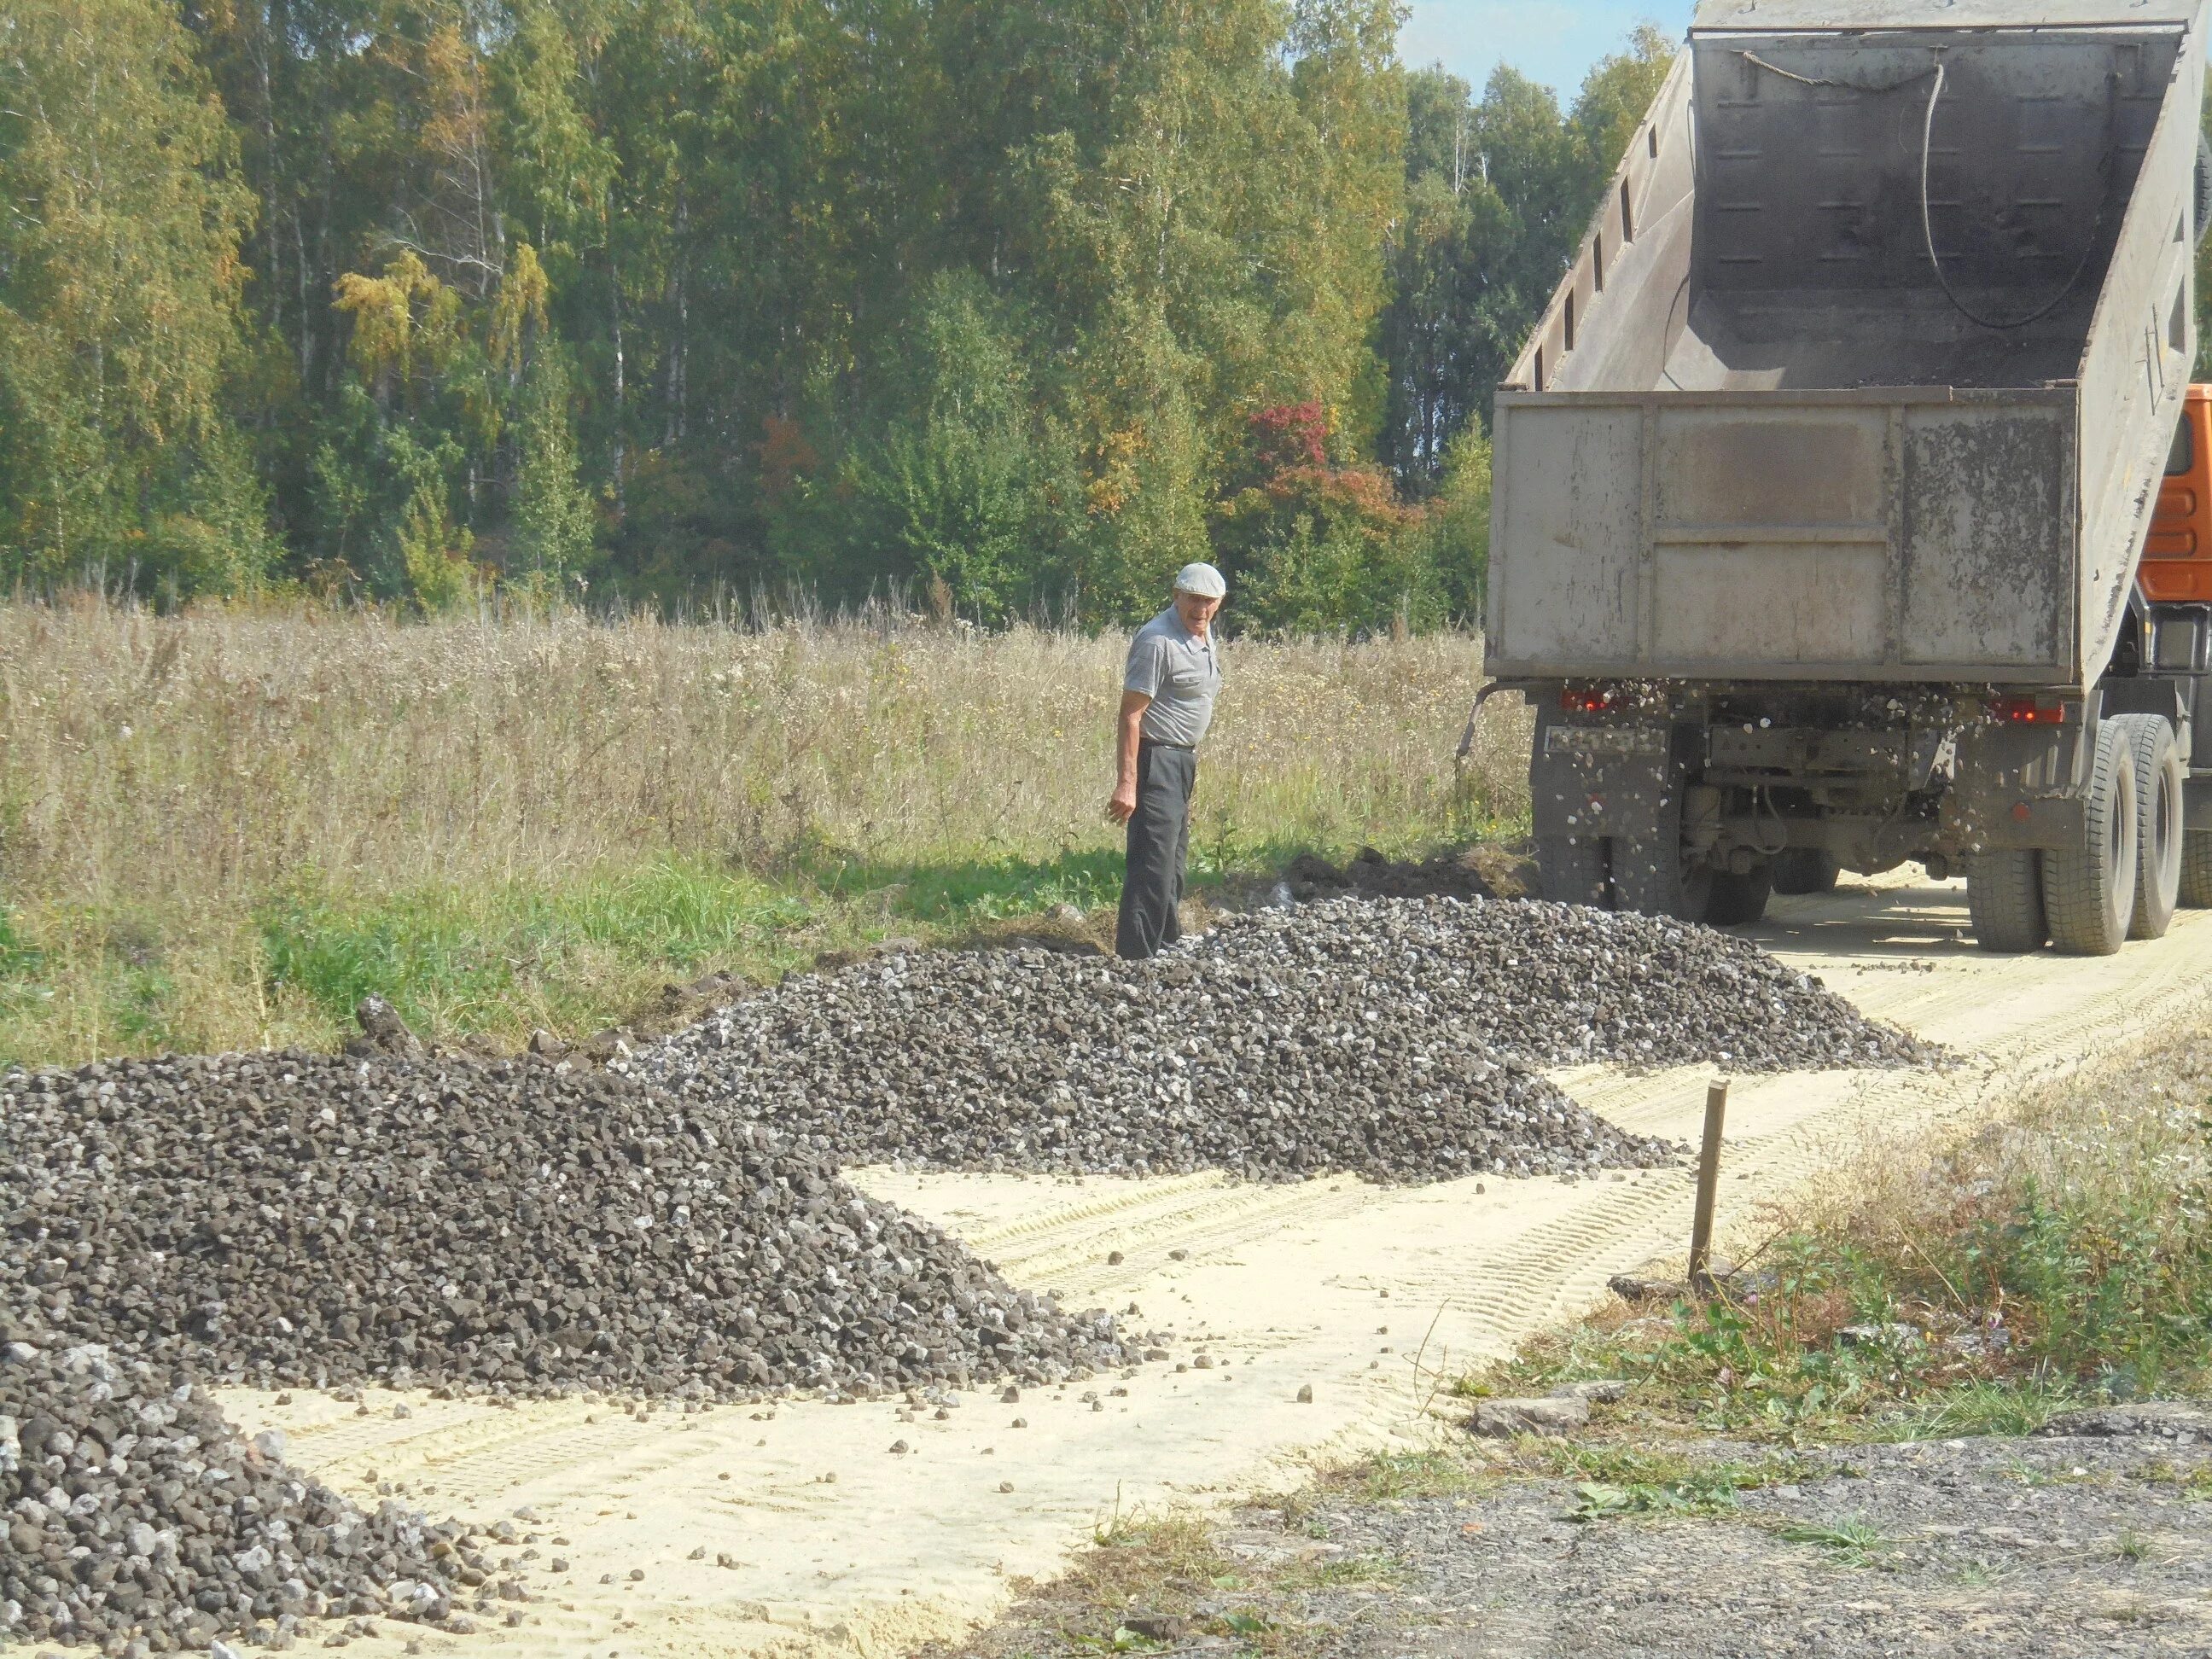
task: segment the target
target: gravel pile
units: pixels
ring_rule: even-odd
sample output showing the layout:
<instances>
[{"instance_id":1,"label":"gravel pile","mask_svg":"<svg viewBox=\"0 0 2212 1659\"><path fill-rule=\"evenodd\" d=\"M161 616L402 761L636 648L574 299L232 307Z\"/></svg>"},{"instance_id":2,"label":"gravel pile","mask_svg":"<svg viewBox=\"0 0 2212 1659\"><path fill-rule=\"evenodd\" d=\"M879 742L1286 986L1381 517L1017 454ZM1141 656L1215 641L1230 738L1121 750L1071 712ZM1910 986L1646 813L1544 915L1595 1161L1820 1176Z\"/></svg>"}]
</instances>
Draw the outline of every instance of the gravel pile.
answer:
<instances>
[{"instance_id":1,"label":"gravel pile","mask_svg":"<svg viewBox=\"0 0 2212 1659\"><path fill-rule=\"evenodd\" d=\"M50 1349L95 1342L163 1370L266 1387L357 1382L542 1394L581 1387L699 1396L799 1387L862 1391L1013 1377L1036 1382L1136 1359L1104 1314L1073 1315L1008 1285L954 1239L845 1185L829 1164L768 1134L615 1076L563 1073L544 1062L392 1061L283 1052L100 1064L65 1073L9 1073L0 1086L0 1338Z\"/></svg>"},{"instance_id":2,"label":"gravel pile","mask_svg":"<svg viewBox=\"0 0 2212 1659\"><path fill-rule=\"evenodd\" d=\"M280 1436L265 1435L249 1445L198 1387L167 1382L147 1366L117 1364L96 1346L43 1352L15 1343L0 1358L0 1642L50 1639L120 1653L204 1650L215 1637L249 1634L264 1645L288 1646L300 1618L392 1617L470 1628L453 1601L487 1577L473 1540L456 1522L436 1527L389 1500L373 1515L283 1466Z\"/></svg>"},{"instance_id":3,"label":"gravel pile","mask_svg":"<svg viewBox=\"0 0 2212 1659\"><path fill-rule=\"evenodd\" d=\"M1455 1023L1478 1040L1540 1066L1603 1060L1638 1068L1706 1062L1739 1072L1928 1064L1941 1050L1893 1027L1869 1021L1844 1000L1749 941L1712 928L1666 919L1534 901L1462 902L1341 900L1243 917L1194 943L1188 958L1212 971L1264 970L1307 983L1340 975L1358 983L1369 1001L1408 1024Z\"/></svg>"},{"instance_id":4,"label":"gravel pile","mask_svg":"<svg viewBox=\"0 0 2212 1659\"><path fill-rule=\"evenodd\" d=\"M1674 1155L1663 1143L1624 1133L1582 1109L1531 1067L1595 1059L1650 1066L1703 1060L1741 1069L1914 1063L1929 1056L1911 1037L1865 1021L1846 1004L1741 939L1699 927L1552 904L1435 899L1329 902L1240 919L1148 963L1072 957L1041 951L891 957L831 974L798 977L620 1063L673 1091L761 1121L834 1159L946 1167L1143 1174L1218 1167L1245 1178L1280 1181L1344 1170L1384 1182L1422 1182L1479 1172L1527 1174L1663 1164Z\"/></svg>"}]
</instances>

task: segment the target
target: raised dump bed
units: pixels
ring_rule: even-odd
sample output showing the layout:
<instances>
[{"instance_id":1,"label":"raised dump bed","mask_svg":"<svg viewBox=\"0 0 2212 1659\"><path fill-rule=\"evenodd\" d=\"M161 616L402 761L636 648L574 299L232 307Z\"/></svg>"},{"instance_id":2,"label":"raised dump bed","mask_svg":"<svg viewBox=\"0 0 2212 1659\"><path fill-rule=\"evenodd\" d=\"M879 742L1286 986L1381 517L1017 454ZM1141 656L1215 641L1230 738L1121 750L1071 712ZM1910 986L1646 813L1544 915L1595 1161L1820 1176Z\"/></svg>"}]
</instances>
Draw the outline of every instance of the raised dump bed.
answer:
<instances>
[{"instance_id":1,"label":"raised dump bed","mask_svg":"<svg viewBox=\"0 0 2212 1659\"><path fill-rule=\"evenodd\" d=\"M2135 580L2195 356L2192 270L2199 221L2203 10L2172 0L2086 0L2051 8L1978 0L1942 7L1782 0L1707 0L1566 276L1496 400L1489 668L1545 705L1547 727L1583 725L1642 735L1574 738L1534 764L1540 835L1563 843L1561 895L1705 913L1696 871L1756 879L1789 850L1863 869L1927 854L1940 866L2001 847L2060 852L2087 835L2100 720L2129 713L2160 718L2185 762L2203 692L2212 606L2147 604ZM1685 798L1711 775L1723 798L1690 797L1701 819L1647 884L1589 842L1671 847ZM1606 744L1635 754L1635 788L1605 787ZM1711 730L1791 732L1716 758Z\"/></svg>"}]
</instances>

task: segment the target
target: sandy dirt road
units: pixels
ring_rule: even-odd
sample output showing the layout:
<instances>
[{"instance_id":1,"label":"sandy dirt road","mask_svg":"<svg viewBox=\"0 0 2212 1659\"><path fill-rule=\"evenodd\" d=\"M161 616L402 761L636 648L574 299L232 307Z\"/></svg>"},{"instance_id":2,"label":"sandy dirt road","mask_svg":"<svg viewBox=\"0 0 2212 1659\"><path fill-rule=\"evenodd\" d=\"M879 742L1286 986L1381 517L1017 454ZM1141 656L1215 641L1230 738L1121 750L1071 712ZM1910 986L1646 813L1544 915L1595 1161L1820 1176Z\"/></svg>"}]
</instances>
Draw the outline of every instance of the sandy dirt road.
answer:
<instances>
[{"instance_id":1,"label":"sandy dirt road","mask_svg":"<svg viewBox=\"0 0 2212 1659\"><path fill-rule=\"evenodd\" d=\"M1141 1309L1137 1324L1176 1330L1175 1362L1002 1402L995 1393L968 1394L944 1420L888 1402L655 1412L647 1421L579 1401L496 1407L370 1390L362 1408L307 1393L281 1408L265 1394L227 1390L224 1403L248 1430L282 1426L295 1461L362 1498L389 1486L438 1515L536 1516L537 1559L520 1560L546 1599L471 1638L423 1635L424 1647L527 1656L890 1653L994 1613L1012 1577L1048 1573L1112 1511L1288 1483L1302 1461L1439 1432L1432 1407L1442 1375L1600 1298L1607 1276L1682 1248L1691 1178L1680 1170L1593 1178L1469 1181L1382 1190L1346 1177L1287 1187L1236 1187L1211 1176L1081 1182L854 1171L859 1185L946 1224L1020 1284L1058 1290L1071 1305ZM1971 1115L2016 1087L2133 1041L2212 998L2212 912L2182 913L2169 937L2102 960L1984 956L1966 939L1964 886L1896 882L1784 901L1753 936L1873 1013L1951 1046L1961 1060L1943 1073L1799 1073L1736 1079L1730 1104L1722 1225L1747 1228L1759 1201L1799 1187L1875 1126L1907 1127ZM1553 1073L1577 1097L1626 1127L1686 1140L1698 1133L1708 1067L1630 1076L1590 1066ZM395 1651L416 1632L390 1626L356 1651Z\"/></svg>"}]
</instances>

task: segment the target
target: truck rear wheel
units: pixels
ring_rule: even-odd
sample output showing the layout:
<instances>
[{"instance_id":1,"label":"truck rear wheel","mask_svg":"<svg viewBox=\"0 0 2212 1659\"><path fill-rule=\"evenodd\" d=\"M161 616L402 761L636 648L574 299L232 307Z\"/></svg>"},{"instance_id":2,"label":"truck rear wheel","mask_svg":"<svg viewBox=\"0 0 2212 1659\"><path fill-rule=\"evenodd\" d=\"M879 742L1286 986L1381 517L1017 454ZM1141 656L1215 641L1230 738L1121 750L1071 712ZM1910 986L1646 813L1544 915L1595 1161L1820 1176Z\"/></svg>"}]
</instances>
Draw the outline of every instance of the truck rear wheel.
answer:
<instances>
[{"instance_id":1,"label":"truck rear wheel","mask_svg":"<svg viewBox=\"0 0 2212 1659\"><path fill-rule=\"evenodd\" d=\"M2212 830L2191 830L2185 837L2179 891L2179 902L2185 907L2197 908L2212 908Z\"/></svg>"},{"instance_id":2,"label":"truck rear wheel","mask_svg":"<svg viewBox=\"0 0 2212 1659\"><path fill-rule=\"evenodd\" d=\"M2006 849L1977 854L1968 868L1968 898L1971 923L1978 947L1990 952L2021 953L2039 951L2051 936L2045 908L2039 854L2032 850Z\"/></svg>"},{"instance_id":3,"label":"truck rear wheel","mask_svg":"<svg viewBox=\"0 0 2212 1659\"><path fill-rule=\"evenodd\" d=\"M1601 908L1607 908L1607 866L1606 841L1595 836L1545 836L1538 842L1540 892L1545 900Z\"/></svg>"},{"instance_id":4,"label":"truck rear wheel","mask_svg":"<svg viewBox=\"0 0 2212 1659\"><path fill-rule=\"evenodd\" d=\"M1705 921L1710 910L1714 877L1711 868L1694 861L1681 841L1680 805L1661 810L1658 823L1644 837L1615 837L1611 843L1612 885L1617 908L1692 921Z\"/></svg>"},{"instance_id":5,"label":"truck rear wheel","mask_svg":"<svg viewBox=\"0 0 2212 1659\"><path fill-rule=\"evenodd\" d=\"M2088 797L2085 804L2086 833L2080 846L2045 851L2042 855L2043 893L2053 943L2062 953L2106 956L2117 952L2126 938L2135 906L2138 843L2133 747L2119 718L2101 722L2097 732Z\"/></svg>"},{"instance_id":6,"label":"truck rear wheel","mask_svg":"<svg viewBox=\"0 0 2212 1659\"><path fill-rule=\"evenodd\" d=\"M1749 925L1762 919L1775 884L1771 862L1749 872L1713 872L1705 920L1712 925L1723 927Z\"/></svg>"},{"instance_id":7,"label":"truck rear wheel","mask_svg":"<svg viewBox=\"0 0 2212 1659\"><path fill-rule=\"evenodd\" d=\"M2132 714L2114 717L2112 723L2126 732L2131 749L2138 821L2136 878L2129 937L2140 939L2160 938L2166 933L2178 902L2184 850L2184 771L2172 725L2160 715Z\"/></svg>"},{"instance_id":8,"label":"truck rear wheel","mask_svg":"<svg viewBox=\"0 0 2212 1659\"><path fill-rule=\"evenodd\" d=\"M1840 867L1834 856L1823 849L1813 848L1790 848L1775 855L1771 863L1772 891L1786 895L1816 894L1832 891L1837 884Z\"/></svg>"}]
</instances>

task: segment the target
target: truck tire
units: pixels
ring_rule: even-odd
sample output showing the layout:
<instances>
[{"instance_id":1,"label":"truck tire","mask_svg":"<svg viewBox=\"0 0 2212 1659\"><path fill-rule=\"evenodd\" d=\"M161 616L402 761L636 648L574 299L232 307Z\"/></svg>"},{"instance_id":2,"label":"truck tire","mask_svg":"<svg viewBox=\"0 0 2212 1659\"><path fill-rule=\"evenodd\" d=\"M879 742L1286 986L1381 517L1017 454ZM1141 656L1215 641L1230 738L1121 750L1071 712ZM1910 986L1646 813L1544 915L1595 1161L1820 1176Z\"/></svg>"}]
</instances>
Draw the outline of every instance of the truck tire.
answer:
<instances>
[{"instance_id":1,"label":"truck tire","mask_svg":"<svg viewBox=\"0 0 2212 1659\"><path fill-rule=\"evenodd\" d=\"M2112 717L2130 740L2138 823L2136 890L2129 937L2140 939L2157 939L2166 934L2178 901L2185 837L2184 772L2176 735L2170 722L2160 715L2136 713Z\"/></svg>"},{"instance_id":2,"label":"truck tire","mask_svg":"<svg viewBox=\"0 0 2212 1659\"><path fill-rule=\"evenodd\" d=\"M2185 833L2179 889L2179 902L2184 907L2196 908L2212 908L2212 830L2191 830Z\"/></svg>"},{"instance_id":3,"label":"truck tire","mask_svg":"<svg viewBox=\"0 0 2212 1659\"><path fill-rule=\"evenodd\" d=\"M2097 731L2088 796L2085 803L2086 833L2080 846L2045 851L2041 858L2045 906L2054 945L2062 953L2099 956L2117 953L2126 937L2134 911L2138 824L2133 747L2119 718L2101 722Z\"/></svg>"},{"instance_id":4,"label":"truck tire","mask_svg":"<svg viewBox=\"0 0 2212 1659\"><path fill-rule=\"evenodd\" d=\"M1749 872L1714 872L1705 918L1711 925L1723 927L1756 924L1763 916L1774 888L1773 865L1769 862Z\"/></svg>"},{"instance_id":5,"label":"truck tire","mask_svg":"<svg viewBox=\"0 0 2212 1659\"><path fill-rule=\"evenodd\" d=\"M1539 891L1547 901L1607 908L1607 842L1596 836L1546 836L1538 841Z\"/></svg>"},{"instance_id":6,"label":"truck tire","mask_svg":"<svg viewBox=\"0 0 2212 1659\"><path fill-rule=\"evenodd\" d=\"M1617 909L1692 921L1705 921L1712 893L1713 872L1687 857L1680 836L1680 809L1677 804L1659 812L1659 822L1644 836L1613 838L1610 847L1612 887Z\"/></svg>"},{"instance_id":7,"label":"truck tire","mask_svg":"<svg viewBox=\"0 0 2212 1659\"><path fill-rule=\"evenodd\" d=\"M1990 952L2021 953L2039 951L2051 937L2045 908L2039 854L2032 850L2005 849L1978 854L1970 861L1967 875L1970 920L1978 948Z\"/></svg>"},{"instance_id":8,"label":"truck tire","mask_svg":"<svg viewBox=\"0 0 2212 1659\"><path fill-rule=\"evenodd\" d=\"M1834 890L1841 868L1833 855L1820 848L1791 847L1775 855L1771 863L1772 891L1786 895L1818 894Z\"/></svg>"}]
</instances>

